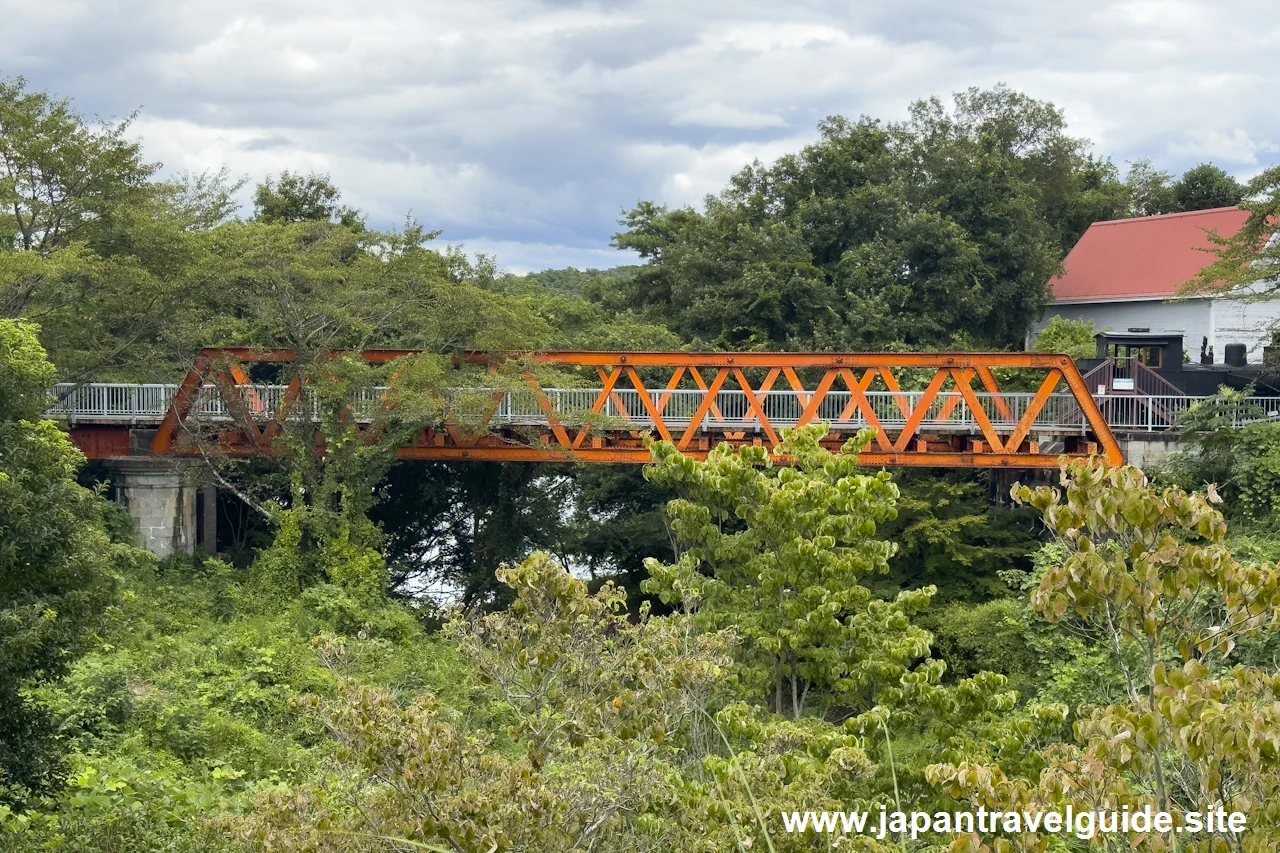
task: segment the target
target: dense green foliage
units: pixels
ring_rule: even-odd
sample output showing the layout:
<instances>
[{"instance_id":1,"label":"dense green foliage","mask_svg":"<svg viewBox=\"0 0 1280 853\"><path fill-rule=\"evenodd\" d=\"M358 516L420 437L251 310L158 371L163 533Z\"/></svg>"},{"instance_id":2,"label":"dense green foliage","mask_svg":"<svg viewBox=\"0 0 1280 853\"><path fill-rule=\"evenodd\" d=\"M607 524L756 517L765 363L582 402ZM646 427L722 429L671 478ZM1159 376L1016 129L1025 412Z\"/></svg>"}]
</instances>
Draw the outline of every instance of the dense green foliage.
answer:
<instances>
[{"instance_id":1,"label":"dense green foliage","mask_svg":"<svg viewBox=\"0 0 1280 853\"><path fill-rule=\"evenodd\" d=\"M128 545L113 542L108 529L108 509L101 497L77 484L74 471L84 459L56 424L42 418L54 372L36 338L36 327L0 319L0 709L0 802L24 799L57 785L65 770L55 745L49 714L22 694L28 682L57 678L90 643L112 597L115 572L146 557Z\"/></svg>"},{"instance_id":2,"label":"dense green foliage","mask_svg":"<svg viewBox=\"0 0 1280 853\"><path fill-rule=\"evenodd\" d=\"M860 580L887 571L894 545L874 537L879 524L894 517L897 492L888 473L864 474L856 469L856 453L833 454L818 445L824 428L799 429L784 440L779 451L794 457L794 464L775 473L764 448L746 448L735 454L725 445L713 450L706 463L697 463L669 444L658 446L648 476L685 494L668 505L682 559L670 566L651 559L646 587L667 602L698 613L704 631L734 630L747 650L738 677L749 696L769 696L776 714L799 718L809 711L824 717L833 705L863 711L879 702L874 685L897 685L927 651L927 634L910 624L910 617L928 604L934 588L901 592L892 602L877 601ZM847 451L865 445L871 436L862 433L848 441Z\"/></svg>"},{"instance_id":3,"label":"dense green foliage","mask_svg":"<svg viewBox=\"0 0 1280 853\"><path fill-rule=\"evenodd\" d=\"M1042 511L1064 554L1047 567L1032 598L1033 607L1051 623L1066 622L1110 651L1122 699L1082 709L1074 725L1074 742L1045 749L1043 772L1023 779L1003 766L968 763L932 767L928 775L956 795L991 808L1032 809L1073 804L1076 809L1094 808L1100 802L1138 809L1145 803L1176 814L1202 810L1209 801L1246 814L1259 830L1236 837L1224 831L1191 843L1191 849L1273 850L1280 775L1280 673L1243 664L1233 654L1239 643L1273 628L1280 611L1280 573L1274 565L1241 565L1225 546L1226 524L1212 503L1217 497L1151 487L1142 472L1129 467L1113 469L1093 460L1064 469L1063 489L1021 487L1015 496ZM1160 851L1179 847L1171 833L1131 834L1124 842L1129 849ZM1007 850L1045 850L1047 836L1025 831ZM968 849L999 849L973 839Z\"/></svg>"},{"instance_id":4,"label":"dense green foliage","mask_svg":"<svg viewBox=\"0 0 1280 853\"><path fill-rule=\"evenodd\" d=\"M59 745L67 752L71 770L65 795L21 816L0 809L0 849L41 849L41 844L73 851L201 850L232 849L225 831L208 823L223 809L249 809L254 792L297 782L320 770L333 752L320 727L292 702L301 693L336 696L338 679L320 663L311 640L322 633L346 638L343 677L412 692L431 690L458 709L472 709L482 720L491 708L473 703L474 686L459 678L452 645L427 634L411 611L382 600L364 601L333 585L321 585L285 603L262 596L254 577L210 559L198 567L175 562L158 570L143 560L122 572L116 606L103 615L94 649L71 665L65 679L42 686L31 695L48 709Z\"/></svg>"},{"instance_id":5,"label":"dense green foliage","mask_svg":"<svg viewBox=\"0 0 1280 853\"><path fill-rule=\"evenodd\" d=\"M1197 402L1180 418L1185 431L1182 452L1173 456L1155 472L1158 481L1196 490L1210 484L1224 500L1225 511L1234 519L1250 522L1275 521L1280 490L1280 425L1270 419L1264 408L1249 400L1253 393L1252 385L1240 390L1221 387L1217 395Z\"/></svg>"},{"instance_id":6,"label":"dense green foliage","mask_svg":"<svg viewBox=\"0 0 1280 853\"><path fill-rule=\"evenodd\" d=\"M338 205L342 193L326 176L314 175L306 176L285 171L276 179L269 179L257 187L254 196L254 214L256 219L265 222L335 221L348 227L358 227L362 220L357 211Z\"/></svg>"},{"instance_id":7,"label":"dense green foliage","mask_svg":"<svg viewBox=\"0 0 1280 853\"><path fill-rule=\"evenodd\" d=\"M654 585L680 607L669 616L629 615L621 590L607 583L594 595L543 554L497 574L514 593L513 605L497 614L457 614L446 632L457 640L469 677L512 715L500 732L430 695L405 704L384 690L347 682L335 699L306 699L340 744L341 769L316 783L269 793L254 814L230 823L256 849L375 850L385 837L464 850L638 850L809 849L809 839L780 837L773 813L790 801L886 803L905 792L925 804L938 801L917 776L881 762L892 757L868 740L890 726L920 738L947 731L957 747L1014 705L999 676L983 674L943 687L943 662L928 658L928 635L911 625L908 614L926 603L928 593L910 593L892 602L877 600L855 581L859 573L883 568L890 544L874 540L873 518L892 513L894 490L887 476L859 474L851 447L836 455L818 447L819 429L789 435L785 448L808 459L801 467L778 466L762 451L718 452L705 462L693 462L669 445L659 447L652 478L678 482L670 510L678 537L715 538L671 567L650 562ZM746 511L742 530L718 538L698 519L731 517L733 508ZM322 640L322 656L337 670L347 654L341 642ZM769 714L782 679L788 680L787 714ZM765 568L781 560L785 564L757 583L741 560ZM804 698L816 709L844 708L832 722L804 710ZM699 558L717 566L715 578L690 574ZM1010 729L1008 747L1015 750L1032 728ZM783 607L764 606L761 590L786 598ZM750 492L769 493L768 501L745 500ZM366 776L381 784L361 788Z\"/></svg>"},{"instance_id":8,"label":"dense green foliage","mask_svg":"<svg viewBox=\"0 0 1280 853\"><path fill-rule=\"evenodd\" d=\"M993 502L992 472L956 470L918 469L894 472L894 481L898 488L897 517L881 526L882 535L898 545L887 578L869 584L881 594L889 595L900 589L924 585L937 586L939 602L965 601L974 603L1011 593L1002 578L1004 572L1030 569L1030 557L1039 547L1037 523L1030 514Z\"/></svg>"},{"instance_id":9,"label":"dense green foliage","mask_svg":"<svg viewBox=\"0 0 1280 853\"><path fill-rule=\"evenodd\" d=\"M1247 196L1248 192L1244 186L1220 168L1206 162L1187 170L1177 181L1171 174L1153 169L1149 161L1143 160L1131 165L1127 181L1132 190L1132 214L1137 215L1155 215L1236 206Z\"/></svg>"},{"instance_id":10,"label":"dense green foliage","mask_svg":"<svg viewBox=\"0 0 1280 853\"><path fill-rule=\"evenodd\" d=\"M1097 346L1094 335L1100 330L1096 330L1093 321L1071 320L1055 315L1036 337L1033 349L1040 352L1066 353L1076 360L1096 358Z\"/></svg>"},{"instance_id":11,"label":"dense green foliage","mask_svg":"<svg viewBox=\"0 0 1280 853\"><path fill-rule=\"evenodd\" d=\"M707 198L705 212L670 210L645 202L627 214L616 245L634 250L651 263L627 287L627 301L668 318L685 337L722 346L872 350L896 344L939 347L954 343L961 335L981 347L1015 343L1044 303L1047 283L1062 257L1057 191L1097 164L1080 154L1080 144L1066 137L1057 111L1004 90L962 95L953 114L934 101L916 103L910 123L886 126L872 120L829 119L820 126L820 141L767 167L758 163L740 172L720 196Z\"/></svg>"}]
</instances>

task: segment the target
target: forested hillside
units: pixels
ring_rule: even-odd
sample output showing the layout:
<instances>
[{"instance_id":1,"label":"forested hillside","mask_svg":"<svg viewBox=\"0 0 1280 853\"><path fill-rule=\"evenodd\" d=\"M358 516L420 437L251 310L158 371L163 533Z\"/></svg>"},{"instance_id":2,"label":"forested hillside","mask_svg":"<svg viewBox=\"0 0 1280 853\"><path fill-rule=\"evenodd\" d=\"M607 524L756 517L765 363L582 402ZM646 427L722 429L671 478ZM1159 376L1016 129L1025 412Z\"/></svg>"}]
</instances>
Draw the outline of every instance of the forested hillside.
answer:
<instances>
[{"instance_id":1,"label":"forested hillside","mask_svg":"<svg viewBox=\"0 0 1280 853\"><path fill-rule=\"evenodd\" d=\"M254 183L252 211L235 204L247 185L224 171L166 177L124 123L98 125L20 79L0 81L0 851L516 851L1089 850L1275 851L1280 810L1280 574L1275 570L1280 428L1266 420L1233 430L1207 405L1192 411L1187 453L1159 472L1075 462L1049 487L997 495L987 472L877 470L856 464L866 434L831 452L819 426L789 432L781 448L721 448L699 462L658 441L649 466L396 462L397 444L452 412L522 380L523 361L490 374L451 361L462 350L621 349L1019 349L1064 254L1091 221L1251 202L1246 236L1224 244L1213 283L1242 279L1277 208L1275 169L1245 187L1207 163L1175 179L1140 162L1122 171L1070 131L1054 106L1002 87L915 103L906 122L830 117L803 151L741 171L699 210L642 202L621 217L619 267L516 275L443 243L427 222L379 230L323 175L287 172ZM108 470L88 464L45 411L55 380L176 381L201 346L290 348L296 377L319 389L321 455L311 425L283 433L272 456L228 458L210 441L189 475L221 493L218 554L160 560L140 548L128 515L109 500ZM854 837L784 831L784 811L1059 810L1154 808L1181 816L1212 807L1248 815L1249 833L1088 837L1027 830L913 836L908 826ZM379 385L394 399L359 430L343 409L353 393ZM333 353L370 346L419 351L382 367ZM1039 346L1069 353L1090 331L1052 323ZM569 388L593 380L567 371L552 377Z\"/></svg>"}]
</instances>

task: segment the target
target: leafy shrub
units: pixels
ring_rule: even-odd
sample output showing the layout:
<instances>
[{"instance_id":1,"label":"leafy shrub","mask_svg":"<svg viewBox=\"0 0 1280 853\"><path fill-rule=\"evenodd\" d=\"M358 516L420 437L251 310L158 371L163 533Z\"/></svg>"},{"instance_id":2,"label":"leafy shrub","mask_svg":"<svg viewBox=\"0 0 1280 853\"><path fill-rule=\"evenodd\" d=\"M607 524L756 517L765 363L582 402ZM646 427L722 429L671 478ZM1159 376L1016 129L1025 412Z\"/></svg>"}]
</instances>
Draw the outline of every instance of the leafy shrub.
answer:
<instances>
[{"instance_id":1,"label":"leafy shrub","mask_svg":"<svg viewBox=\"0 0 1280 853\"><path fill-rule=\"evenodd\" d=\"M166 769L150 769L133 760L95 757L78 761L69 778L65 796L48 802L42 812L17 814L0 807L0 852L13 853L40 850L54 850L76 853L217 853L239 849L221 832L209 820L224 810L247 806L246 787L239 772L217 765L196 778L183 778Z\"/></svg>"},{"instance_id":2,"label":"leafy shrub","mask_svg":"<svg viewBox=\"0 0 1280 853\"><path fill-rule=\"evenodd\" d=\"M259 850L362 851L384 850L391 839L426 849L561 851L675 850L709 853L753 847L791 851L809 848L810 840L771 834L767 822L783 804L802 802L832 807L870 781L873 770L857 733L812 717L787 721L745 702L714 709L733 668L727 654L727 634L699 634L683 616L631 619L620 590L608 583L595 594L541 553L519 565L499 574L517 595L508 612L458 618L450 626L467 663L467 678L490 685L492 698L508 705L513 718L503 737L425 694L408 701L383 688L346 681L335 700L306 699L343 747L337 773L319 782L264 793L253 812L227 821L243 839ZM336 667L348 656L344 645L325 641L320 652Z\"/></svg>"},{"instance_id":3,"label":"leafy shrub","mask_svg":"<svg viewBox=\"0 0 1280 853\"><path fill-rule=\"evenodd\" d=\"M56 684L33 689L31 693L50 713L58 723L59 736L64 740L75 742L82 738L101 738L117 732L126 724L133 712L136 698L131 689L135 668L128 652L117 654L110 648L95 650L74 664L67 677Z\"/></svg>"},{"instance_id":4,"label":"leafy shrub","mask_svg":"<svg viewBox=\"0 0 1280 853\"><path fill-rule=\"evenodd\" d=\"M354 638L364 639L383 638L402 645L420 634L420 629L411 613L403 606L383 600L360 599L348 589L331 583L321 583L304 590L299 597L299 603L331 632Z\"/></svg>"},{"instance_id":5,"label":"leafy shrub","mask_svg":"<svg viewBox=\"0 0 1280 853\"><path fill-rule=\"evenodd\" d=\"M984 671L1000 673L1009 678L1009 686L1025 695L1033 687L1040 660L1026 639L1025 605L1013 599L996 599L982 604L954 603L924 614L919 619L920 624L934 633L934 654L946 661L950 676L962 678Z\"/></svg>"},{"instance_id":6,"label":"leafy shrub","mask_svg":"<svg viewBox=\"0 0 1280 853\"><path fill-rule=\"evenodd\" d=\"M1039 352L1064 353L1076 360L1096 358L1097 346L1094 336L1096 331L1094 321L1072 320L1056 314L1039 333L1032 348Z\"/></svg>"},{"instance_id":7,"label":"leafy shrub","mask_svg":"<svg viewBox=\"0 0 1280 853\"><path fill-rule=\"evenodd\" d=\"M1236 449L1234 474L1239 492L1239 501L1244 514L1255 520L1273 520L1280 516L1280 423L1265 422L1249 424L1239 431L1239 442Z\"/></svg>"}]
</instances>

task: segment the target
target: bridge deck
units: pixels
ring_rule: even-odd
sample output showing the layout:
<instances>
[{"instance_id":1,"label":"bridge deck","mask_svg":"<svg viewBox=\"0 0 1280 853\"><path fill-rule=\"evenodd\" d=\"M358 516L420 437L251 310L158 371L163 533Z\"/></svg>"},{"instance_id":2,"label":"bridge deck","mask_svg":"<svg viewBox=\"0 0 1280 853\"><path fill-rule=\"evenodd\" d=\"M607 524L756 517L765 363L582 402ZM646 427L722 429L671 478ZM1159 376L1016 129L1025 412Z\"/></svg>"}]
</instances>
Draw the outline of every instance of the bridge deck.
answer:
<instances>
[{"instance_id":1,"label":"bridge deck","mask_svg":"<svg viewBox=\"0 0 1280 853\"><path fill-rule=\"evenodd\" d=\"M874 437L858 458L868 465L1055 468L1060 454L1075 457L1102 453L1115 465L1124 459L1114 433L1175 428L1179 414L1196 401L1182 396L1093 396L1070 356L1048 353L731 353L571 351L516 354L471 352L451 358L460 375L502 386L458 388L443 393L436 423L403 438L396 451L401 458L624 462L647 462L649 436L672 440L681 451L699 457L721 442L777 446L780 428L823 421L831 426L828 444L834 448L858 430L868 426ZM52 413L71 422L73 438L95 459L139 452L161 455L221 454L244 456L278 453L290 446L275 443L284 429L314 423L322 412L315 395L327 380L325 370L298 363L293 351L234 348L202 349L181 385L96 384L61 388ZM397 391L372 388L348 398L338 416L378 431L395 415ZM355 356L368 365L393 365L416 354L399 349L320 355L320 359ZM545 387L541 377L555 371L595 387ZM254 383L254 373L289 381L288 385ZM323 452L323 435L313 433L317 451ZM1018 383L1019 391L1001 389L1001 383Z\"/></svg>"}]
</instances>

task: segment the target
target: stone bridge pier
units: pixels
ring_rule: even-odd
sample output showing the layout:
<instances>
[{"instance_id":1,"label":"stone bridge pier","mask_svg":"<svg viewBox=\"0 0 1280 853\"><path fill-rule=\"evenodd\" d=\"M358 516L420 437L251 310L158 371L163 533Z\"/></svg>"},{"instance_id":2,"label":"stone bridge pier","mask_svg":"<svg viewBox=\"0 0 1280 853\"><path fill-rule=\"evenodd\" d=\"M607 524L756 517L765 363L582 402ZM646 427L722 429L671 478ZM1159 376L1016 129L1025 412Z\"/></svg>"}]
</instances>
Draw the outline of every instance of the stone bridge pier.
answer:
<instances>
[{"instance_id":1,"label":"stone bridge pier","mask_svg":"<svg viewBox=\"0 0 1280 853\"><path fill-rule=\"evenodd\" d=\"M193 556L197 548L211 555L216 549L216 487L196 485L192 476L198 464L187 460L142 456L110 457L104 461L111 472L117 501L127 509L145 548L161 559L178 554Z\"/></svg>"},{"instance_id":2,"label":"stone bridge pier","mask_svg":"<svg viewBox=\"0 0 1280 853\"><path fill-rule=\"evenodd\" d=\"M1126 463L1143 469L1162 463L1175 453L1184 452L1188 449L1179 445L1180 435L1170 432L1141 432L1126 434L1122 433L1117 435L1117 440L1123 452Z\"/></svg>"}]
</instances>

